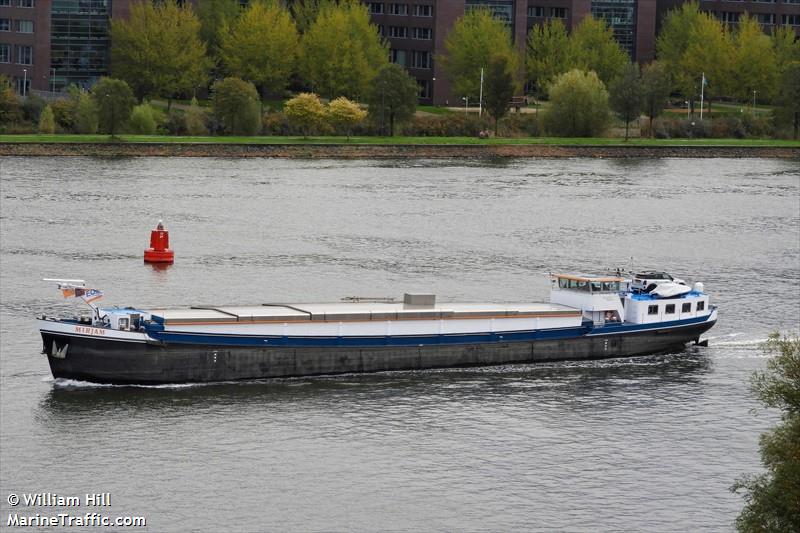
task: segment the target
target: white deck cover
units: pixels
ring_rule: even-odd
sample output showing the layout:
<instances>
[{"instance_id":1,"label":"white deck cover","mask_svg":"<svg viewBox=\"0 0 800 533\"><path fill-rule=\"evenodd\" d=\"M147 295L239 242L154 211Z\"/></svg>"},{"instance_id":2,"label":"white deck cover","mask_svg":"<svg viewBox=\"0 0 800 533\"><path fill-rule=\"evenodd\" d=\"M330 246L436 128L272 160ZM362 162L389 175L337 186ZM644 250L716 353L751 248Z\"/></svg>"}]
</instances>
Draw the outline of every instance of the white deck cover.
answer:
<instances>
[{"instance_id":1,"label":"white deck cover","mask_svg":"<svg viewBox=\"0 0 800 533\"><path fill-rule=\"evenodd\" d=\"M580 310L557 304L542 303L520 304L444 303L435 306L411 306L401 303L347 303L272 304L255 306L204 306L195 308L161 309L149 310L154 315L162 318L166 330L176 332L251 335L302 336L366 336L450 334L578 327L582 321Z\"/></svg>"}]
</instances>

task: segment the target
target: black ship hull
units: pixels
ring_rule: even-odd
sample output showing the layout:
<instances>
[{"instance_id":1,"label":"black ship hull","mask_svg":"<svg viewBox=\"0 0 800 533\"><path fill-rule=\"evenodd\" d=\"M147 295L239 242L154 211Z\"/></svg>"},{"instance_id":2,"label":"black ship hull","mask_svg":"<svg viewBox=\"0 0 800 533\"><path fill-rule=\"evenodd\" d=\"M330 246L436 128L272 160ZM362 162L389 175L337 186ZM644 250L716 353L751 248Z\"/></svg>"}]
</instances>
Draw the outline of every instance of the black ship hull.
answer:
<instances>
[{"instance_id":1,"label":"black ship hull","mask_svg":"<svg viewBox=\"0 0 800 533\"><path fill-rule=\"evenodd\" d=\"M109 384L170 384L200 382L211 382L335 374L459 367L630 357L681 350L714 325L715 319L683 326L599 335L583 335L567 338L504 342L452 344L426 344L402 346L263 347L197 344L128 342L62 333L42 331L44 350L54 377Z\"/></svg>"}]
</instances>

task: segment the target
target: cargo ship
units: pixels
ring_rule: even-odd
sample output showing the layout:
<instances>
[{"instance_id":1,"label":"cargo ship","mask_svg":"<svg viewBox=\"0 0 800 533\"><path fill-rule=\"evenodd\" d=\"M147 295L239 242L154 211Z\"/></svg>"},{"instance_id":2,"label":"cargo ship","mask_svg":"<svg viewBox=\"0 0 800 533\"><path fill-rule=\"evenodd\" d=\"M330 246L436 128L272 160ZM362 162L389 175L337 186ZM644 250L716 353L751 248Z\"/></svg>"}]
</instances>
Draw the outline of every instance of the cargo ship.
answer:
<instances>
[{"instance_id":1,"label":"cargo ship","mask_svg":"<svg viewBox=\"0 0 800 533\"><path fill-rule=\"evenodd\" d=\"M689 342L700 343L700 336L715 324L718 314L699 282L691 287L663 272L642 272L632 276L551 274L550 303L438 303L435 295L406 293L402 299L349 297L335 303L266 303L250 306L200 306L181 308L100 307L93 303L101 296L100 290L86 289L82 280L54 280L66 296L79 296L91 306L91 316L63 318L42 315L37 318L44 349L53 377L113 384L153 384L210 382L334 374L627 357L683 350Z\"/></svg>"}]
</instances>

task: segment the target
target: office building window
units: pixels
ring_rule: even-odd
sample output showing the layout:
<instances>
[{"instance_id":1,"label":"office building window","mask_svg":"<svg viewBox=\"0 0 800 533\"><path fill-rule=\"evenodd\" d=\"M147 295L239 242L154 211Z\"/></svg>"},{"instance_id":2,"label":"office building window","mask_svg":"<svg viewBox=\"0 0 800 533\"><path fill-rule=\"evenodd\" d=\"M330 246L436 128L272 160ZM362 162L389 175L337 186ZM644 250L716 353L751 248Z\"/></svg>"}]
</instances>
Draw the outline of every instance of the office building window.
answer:
<instances>
[{"instance_id":1,"label":"office building window","mask_svg":"<svg viewBox=\"0 0 800 533\"><path fill-rule=\"evenodd\" d=\"M11 7L12 3L11 4L11 0L0 0L0 7Z\"/></svg>"},{"instance_id":2,"label":"office building window","mask_svg":"<svg viewBox=\"0 0 800 533\"><path fill-rule=\"evenodd\" d=\"M32 46L25 46L17 45L17 63L24 65L32 65Z\"/></svg>"},{"instance_id":3,"label":"office building window","mask_svg":"<svg viewBox=\"0 0 800 533\"><path fill-rule=\"evenodd\" d=\"M789 15L785 14L781 16L783 25L789 25L796 26L800 25L800 15Z\"/></svg>"},{"instance_id":4,"label":"office building window","mask_svg":"<svg viewBox=\"0 0 800 533\"><path fill-rule=\"evenodd\" d=\"M433 10L431 5L414 5L414 9L413 14L418 17L432 17L432 12Z\"/></svg>"},{"instance_id":5,"label":"office building window","mask_svg":"<svg viewBox=\"0 0 800 533\"><path fill-rule=\"evenodd\" d=\"M11 29L11 20L7 18L0 18L0 31L10 31Z\"/></svg>"},{"instance_id":6,"label":"office building window","mask_svg":"<svg viewBox=\"0 0 800 533\"><path fill-rule=\"evenodd\" d=\"M419 87L419 98L423 99L427 99L431 98L432 86L431 80L417 80Z\"/></svg>"},{"instance_id":7,"label":"office building window","mask_svg":"<svg viewBox=\"0 0 800 533\"><path fill-rule=\"evenodd\" d=\"M404 50L390 49L390 60L391 62L402 66L406 66L406 51Z\"/></svg>"},{"instance_id":8,"label":"office building window","mask_svg":"<svg viewBox=\"0 0 800 533\"><path fill-rule=\"evenodd\" d=\"M800 4L800 0L783 0L783 3L790 4Z\"/></svg>"},{"instance_id":9,"label":"office building window","mask_svg":"<svg viewBox=\"0 0 800 533\"><path fill-rule=\"evenodd\" d=\"M8 44L0 43L0 63L10 63L11 59L11 46Z\"/></svg>"},{"instance_id":10,"label":"office building window","mask_svg":"<svg viewBox=\"0 0 800 533\"><path fill-rule=\"evenodd\" d=\"M412 68L431 69L431 57L430 52L426 51L412 51Z\"/></svg>"},{"instance_id":11,"label":"office building window","mask_svg":"<svg viewBox=\"0 0 800 533\"><path fill-rule=\"evenodd\" d=\"M407 38L408 34L408 27L389 26L389 38Z\"/></svg>"},{"instance_id":12,"label":"office building window","mask_svg":"<svg viewBox=\"0 0 800 533\"><path fill-rule=\"evenodd\" d=\"M414 39L425 40L430 40L432 37L432 28L413 28L412 35Z\"/></svg>"},{"instance_id":13,"label":"office building window","mask_svg":"<svg viewBox=\"0 0 800 533\"><path fill-rule=\"evenodd\" d=\"M383 14L384 12L384 5L383 3L375 2L371 2L370 5L370 13L374 15Z\"/></svg>"},{"instance_id":14,"label":"office building window","mask_svg":"<svg viewBox=\"0 0 800 533\"><path fill-rule=\"evenodd\" d=\"M740 14L739 12L722 12L720 15L721 21L728 24L735 24L739 22Z\"/></svg>"},{"instance_id":15,"label":"office building window","mask_svg":"<svg viewBox=\"0 0 800 533\"><path fill-rule=\"evenodd\" d=\"M528 9L528 17L544 17L545 15L545 8L540 6L529 6Z\"/></svg>"},{"instance_id":16,"label":"office building window","mask_svg":"<svg viewBox=\"0 0 800 533\"><path fill-rule=\"evenodd\" d=\"M514 20L514 12L515 8L513 0L466 0L465 7L465 11L476 9L485 9L489 11L493 17L503 22L508 26L513 28Z\"/></svg>"},{"instance_id":17,"label":"office building window","mask_svg":"<svg viewBox=\"0 0 800 533\"><path fill-rule=\"evenodd\" d=\"M408 4L398 3L390 3L389 6L389 15L408 15Z\"/></svg>"},{"instance_id":18,"label":"office building window","mask_svg":"<svg viewBox=\"0 0 800 533\"><path fill-rule=\"evenodd\" d=\"M566 19L568 11L567 8L559 7L551 7L550 10L550 17L558 19Z\"/></svg>"},{"instance_id":19,"label":"office building window","mask_svg":"<svg viewBox=\"0 0 800 533\"><path fill-rule=\"evenodd\" d=\"M18 6L24 8L31 8L35 7L34 4L34 0L19 0L18 2Z\"/></svg>"},{"instance_id":20,"label":"office building window","mask_svg":"<svg viewBox=\"0 0 800 533\"><path fill-rule=\"evenodd\" d=\"M753 0L754 2L761 3L776 3L776 0Z\"/></svg>"},{"instance_id":21,"label":"office building window","mask_svg":"<svg viewBox=\"0 0 800 533\"><path fill-rule=\"evenodd\" d=\"M30 20L17 20L17 31L20 33L33 33L34 23Z\"/></svg>"},{"instance_id":22,"label":"office building window","mask_svg":"<svg viewBox=\"0 0 800 533\"><path fill-rule=\"evenodd\" d=\"M775 14L760 13L755 15L756 19L760 24L765 25L773 25L775 21Z\"/></svg>"}]
</instances>

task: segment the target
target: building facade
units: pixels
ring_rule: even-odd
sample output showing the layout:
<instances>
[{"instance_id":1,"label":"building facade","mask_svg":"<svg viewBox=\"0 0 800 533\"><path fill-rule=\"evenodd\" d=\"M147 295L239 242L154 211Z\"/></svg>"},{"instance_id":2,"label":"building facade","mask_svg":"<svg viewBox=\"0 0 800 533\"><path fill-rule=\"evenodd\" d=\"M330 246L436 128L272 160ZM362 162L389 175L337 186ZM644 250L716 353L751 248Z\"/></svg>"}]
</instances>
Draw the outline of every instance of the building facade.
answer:
<instances>
[{"instance_id":1,"label":"building facade","mask_svg":"<svg viewBox=\"0 0 800 533\"><path fill-rule=\"evenodd\" d=\"M456 22L468 9L487 8L509 27L516 47L524 53L527 35L533 27L552 19L561 19L569 31L589 15L607 20L615 37L634 60L645 63L655 58L655 38L661 21L668 11L682 4L684 0L365 0L373 22L390 45L390 60L404 66L417 81L420 89L420 104L458 105L461 96L451 94L449 83L436 58L445 50L445 38ZM133 0L0 0L0 72L12 79L18 93L25 94L30 90L57 91L72 83L85 87L91 86L99 77L108 73L110 41L108 32L110 18L125 18ZM755 15L768 32L780 25L791 27L800 36L800 0L700 0L701 9L714 14L729 25L735 25L745 11Z\"/></svg>"}]
</instances>

